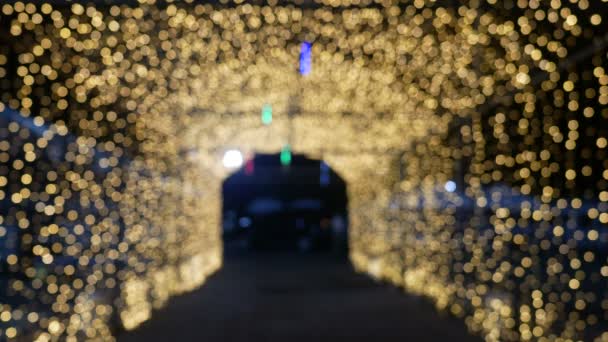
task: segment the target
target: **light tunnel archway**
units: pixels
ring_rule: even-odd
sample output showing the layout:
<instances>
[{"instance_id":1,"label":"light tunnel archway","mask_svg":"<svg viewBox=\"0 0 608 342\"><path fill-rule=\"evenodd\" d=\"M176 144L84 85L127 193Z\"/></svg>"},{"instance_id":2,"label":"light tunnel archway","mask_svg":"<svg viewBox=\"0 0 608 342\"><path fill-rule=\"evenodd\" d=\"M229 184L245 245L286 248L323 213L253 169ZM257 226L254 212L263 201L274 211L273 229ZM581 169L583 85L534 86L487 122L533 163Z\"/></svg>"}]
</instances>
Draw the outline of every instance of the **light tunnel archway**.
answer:
<instances>
[{"instance_id":1,"label":"light tunnel archway","mask_svg":"<svg viewBox=\"0 0 608 342\"><path fill-rule=\"evenodd\" d=\"M607 236L606 110L607 98L605 6L589 2L471 1L456 4L436 1L361 1L270 1L261 5L227 1L211 4L140 2L139 6L105 5L15 3L2 5L0 56L2 126L0 130L0 185L2 206L0 238L16 233L19 250L2 258L2 269L7 278L0 316L2 339L27 336L113 339L112 319L116 314L126 328L134 328L174 295L199 287L221 264L220 214L221 152L230 145L271 152L280 150L293 117L295 152L322 156L350 183L351 260L358 269L434 299L437 306L465 319L469 328L490 340L573 339L606 336ZM313 71L304 79L295 70L301 41L312 41ZM278 113L270 130L259 123L259 110L271 102ZM444 184L452 178L457 186L455 193L445 191ZM117 298L99 300L118 290Z\"/></svg>"}]
</instances>

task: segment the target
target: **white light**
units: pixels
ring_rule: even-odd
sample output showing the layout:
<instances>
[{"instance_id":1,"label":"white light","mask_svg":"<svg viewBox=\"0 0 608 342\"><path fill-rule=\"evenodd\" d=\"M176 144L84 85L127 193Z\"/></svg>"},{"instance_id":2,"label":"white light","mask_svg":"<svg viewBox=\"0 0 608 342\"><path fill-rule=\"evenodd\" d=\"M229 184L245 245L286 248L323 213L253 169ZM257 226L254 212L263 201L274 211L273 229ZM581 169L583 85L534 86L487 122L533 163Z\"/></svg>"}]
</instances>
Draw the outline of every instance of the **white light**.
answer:
<instances>
[{"instance_id":1,"label":"white light","mask_svg":"<svg viewBox=\"0 0 608 342\"><path fill-rule=\"evenodd\" d=\"M456 184L455 182L450 180L445 183L444 187L447 192L454 192L456 189Z\"/></svg>"},{"instance_id":2,"label":"white light","mask_svg":"<svg viewBox=\"0 0 608 342\"><path fill-rule=\"evenodd\" d=\"M243 162L243 157L241 152L237 150L229 150L225 152L223 159L223 163L224 167L229 168L237 168L242 166Z\"/></svg>"}]
</instances>

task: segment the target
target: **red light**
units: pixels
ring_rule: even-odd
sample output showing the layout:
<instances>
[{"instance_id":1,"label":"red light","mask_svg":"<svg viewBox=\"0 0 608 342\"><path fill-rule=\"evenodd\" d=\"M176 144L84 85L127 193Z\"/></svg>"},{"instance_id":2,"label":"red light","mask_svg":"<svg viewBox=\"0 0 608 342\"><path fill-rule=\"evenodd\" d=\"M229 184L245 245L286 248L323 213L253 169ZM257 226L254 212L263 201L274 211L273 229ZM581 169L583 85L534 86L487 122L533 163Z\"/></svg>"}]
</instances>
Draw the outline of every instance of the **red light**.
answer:
<instances>
[{"instance_id":1,"label":"red light","mask_svg":"<svg viewBox=\"0 0 608 342\"><path fill-rule=\"evenodd\" d=\"M253 159L250 159L246 162L245 167L245 174L248 175L252 175L254 172L254 163Z\"/></svg>"}]
</instances>

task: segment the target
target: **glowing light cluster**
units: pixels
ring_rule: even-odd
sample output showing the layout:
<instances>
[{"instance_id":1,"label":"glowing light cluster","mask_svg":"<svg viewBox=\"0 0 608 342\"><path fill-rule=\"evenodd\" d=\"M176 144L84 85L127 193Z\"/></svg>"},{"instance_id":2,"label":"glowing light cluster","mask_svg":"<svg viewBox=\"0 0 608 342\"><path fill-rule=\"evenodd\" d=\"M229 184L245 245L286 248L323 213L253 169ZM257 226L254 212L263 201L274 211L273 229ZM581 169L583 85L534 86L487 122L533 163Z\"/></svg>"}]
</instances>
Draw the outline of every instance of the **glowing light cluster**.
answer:
<instances>
[{"instance_id":1,"label":"glowing light cluster","mask_svg":"<svg viewBox=\"0 0 608 342\"><path fill-rule=\"evenodd\" d=\"M208 4L139 1L140 5L38 4L17 2L0 6L0 206L0 240L6 246L0 260L10 299L0 303L0 338L112 339L114 321L134 329L171 296L197 287L221 264L219 230L219 187L226 172L221 162L226 146L237 147L246 155L252 151L279 151L291 130L290 148L322 157L349 182L352 262L361 270L434 298L438 306L464 318L470 328L493 340L606 339L607 281L608 166L605 162L607 103L605 4L591 1L473 0L446 5L439 1L309 1L270 1L264 5L224 1ZM305 78L297 72L302 42L311 42L306 59L313 64ZM261 124L258 114L265 104L272 104L272 125ZM397 165L401 158L405 166L400 177ZM449 181L455 184L453 193L445 190Z\"/></svg>"}]
</instances>

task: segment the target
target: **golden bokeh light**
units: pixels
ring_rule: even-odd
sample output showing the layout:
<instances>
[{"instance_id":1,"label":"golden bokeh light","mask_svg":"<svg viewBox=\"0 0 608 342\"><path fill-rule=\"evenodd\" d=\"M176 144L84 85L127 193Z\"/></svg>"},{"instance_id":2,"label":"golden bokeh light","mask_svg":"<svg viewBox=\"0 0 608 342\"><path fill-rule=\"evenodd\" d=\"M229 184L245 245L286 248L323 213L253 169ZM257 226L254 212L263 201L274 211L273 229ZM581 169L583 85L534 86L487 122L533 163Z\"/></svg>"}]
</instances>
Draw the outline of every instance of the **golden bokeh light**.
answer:
<instances>
[{"instance_id":1,"label":"golden bokeh light","mask_svg":"<svg viewBox=\"0 0 608 342\"><path fill-rule=\"evenodd\" d=\"M116 326L134 329L172 296L199 287L221 264L220 185L227 172L220 163L222 151L236 146L246 152L279 150L289 136L295 151L323 158L348 181L351 261L359 270L433 299L437 307L463 318L470 329L491 341L608 339L608 230L608 140L608 96L606 8L604 1L564 0L373 1L369 0L218 1L213 3L141 0L136 4L67 2L39 3L12 2L0 5L0 238L3 247L0 263L8 296L0 305L0 339L75 340L113 340ZM303 41L312 43L312 72L304 77L298 73L298 55ZM274 119L269 127L258 120L263 105L272 103Z\"/></svg>"}]
</instances>

